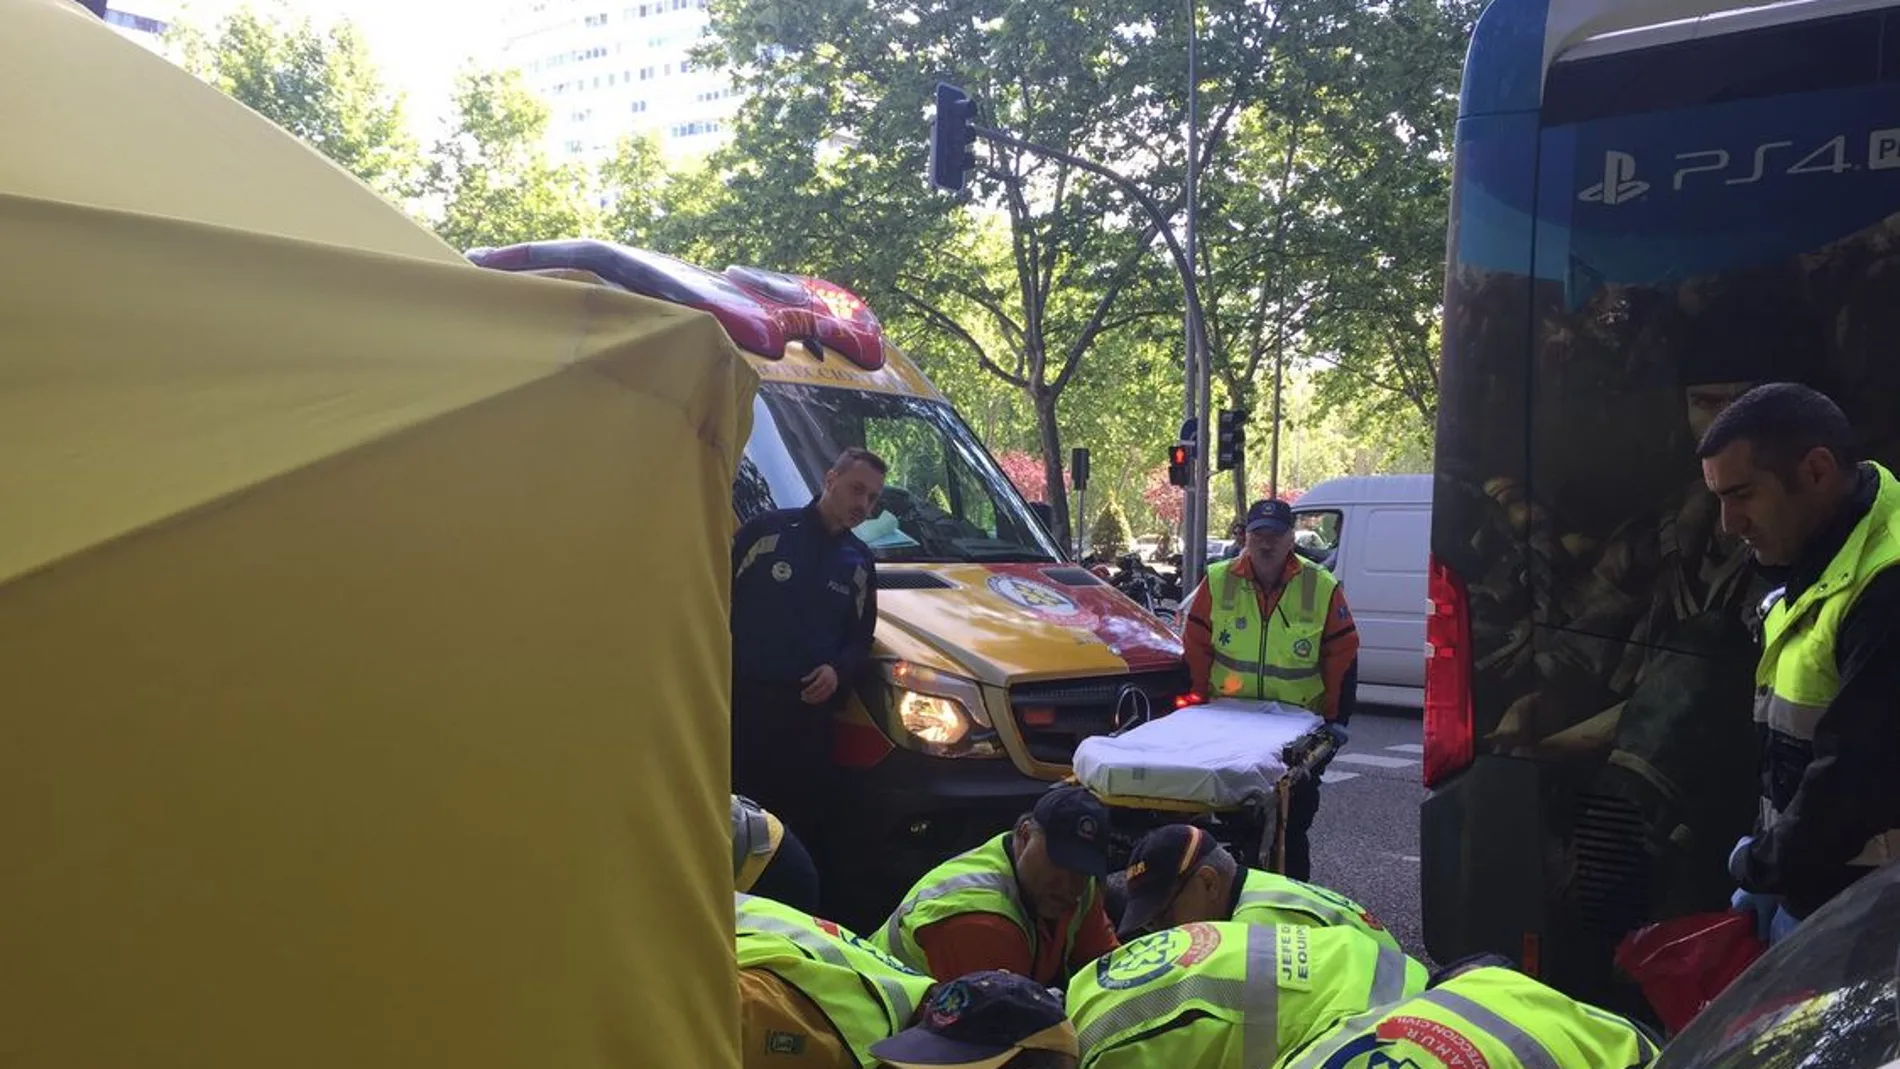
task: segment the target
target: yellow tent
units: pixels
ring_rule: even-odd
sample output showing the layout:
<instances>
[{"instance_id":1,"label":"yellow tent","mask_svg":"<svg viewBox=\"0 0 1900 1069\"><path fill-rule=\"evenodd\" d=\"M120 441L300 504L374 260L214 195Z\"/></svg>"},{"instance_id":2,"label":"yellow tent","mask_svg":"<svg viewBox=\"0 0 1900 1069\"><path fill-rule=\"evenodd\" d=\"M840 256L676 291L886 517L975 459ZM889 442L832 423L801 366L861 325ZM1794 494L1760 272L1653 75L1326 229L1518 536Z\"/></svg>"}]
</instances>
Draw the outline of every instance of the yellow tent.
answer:
<instances>
[{"instance_id":1,"label":"yellow tent","mask_svg":"<svg viewBox=\"0 0 1900 1069\"><path fill-rule=\"evenodd\" d=\"M725 730L729 492L756 379L710 317L597 286L478 270L286 134L109 30L70 0L0 0L0 446L0 1064L23 1069L427 1069L736 1066Z\"/></svg>"}]
</instances>

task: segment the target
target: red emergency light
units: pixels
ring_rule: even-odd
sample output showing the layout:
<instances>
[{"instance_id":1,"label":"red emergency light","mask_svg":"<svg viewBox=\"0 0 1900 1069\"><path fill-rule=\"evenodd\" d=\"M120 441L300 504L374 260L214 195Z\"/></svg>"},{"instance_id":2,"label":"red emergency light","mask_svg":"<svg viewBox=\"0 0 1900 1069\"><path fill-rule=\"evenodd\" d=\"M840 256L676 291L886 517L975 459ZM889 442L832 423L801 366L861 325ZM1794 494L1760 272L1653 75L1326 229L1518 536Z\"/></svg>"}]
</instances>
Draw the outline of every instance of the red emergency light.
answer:
<instances>
[{"instance_id":1,"label":"red emergency light","mask_svg":"<svg viewBox=\"0 0 1900 1069\"><path fill-rule=\"evenodd\" d=\"M617 286L650 297L712 313L739 347L773 360L783 359L789 340L804 340L837 351L860 368L877 371L885 362L881 324L862 299L829 281L737 266L722 274L658 253L592 240L541 241L470 250L466 256L475 265L498 270L523 271L563 268L586 270Z\"/></svg>"}]
</instances>

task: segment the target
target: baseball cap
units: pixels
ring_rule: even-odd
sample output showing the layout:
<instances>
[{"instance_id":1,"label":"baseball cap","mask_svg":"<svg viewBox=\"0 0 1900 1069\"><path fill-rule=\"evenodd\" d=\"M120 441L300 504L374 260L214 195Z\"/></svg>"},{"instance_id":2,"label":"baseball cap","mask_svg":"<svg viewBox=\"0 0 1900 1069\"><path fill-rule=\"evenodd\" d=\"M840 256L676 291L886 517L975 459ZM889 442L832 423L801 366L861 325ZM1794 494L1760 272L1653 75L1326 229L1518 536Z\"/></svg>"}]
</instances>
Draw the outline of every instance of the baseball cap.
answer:
<instances>
[{"instance_id":1,"label":"baseball cap","mask_svg":"<svg viewBox=\"0 0 1900 1069\"><path fill-rule=\"evenodd\" d=\"M1247 512L1245 529L1248 533L1259 530L1282 532L1290 530L1293 525L1293 516L1289 505L1284 501L1276 499L1265 499L1253 503Z\"/></svg>"},{"instance_id":2,"label":"baseball cap","mask_svg":"<svg viewBox=\"0 0 1900 1069\"><path fill-rule=\"evenodd\" d=\"M998 1069L1024 1050L1044 1050L1078 1056L1077 1034L1067 1016L1063 996L1028 978L1001 971L972 973L936 987L920 1012L918 1024L871 1046L870 1054L896 1069Z\"/></svg>"},{"instance_id":3,"label":"baseball cap","mask_svg":"<svg viewBox=\"0 0 1900 1069\"><path fill-rule=\"evenodd\" d=\"M1059 868L1096 877L1105 877L1108 872L1108 815L1105 805L1087 788L1074 785L1062 785L1047 792L1037 801L1031 816L1043 831L1050 860Z\"/></svg>"},{"instance_id":4,"label":"baseball cap","mask_svg":"<svg viewBox=\"0 0 1900 1069\"><path fill-rule=\"evenodd\" d=\"M1127 894L1119 938L1126 940L1146 929L1166 908L1186 877L1219 846L1213 836L1200 828L1190 825L1174 824L1149 832L1135 847L1125 874Z\"/></svg>"}]
</instances>

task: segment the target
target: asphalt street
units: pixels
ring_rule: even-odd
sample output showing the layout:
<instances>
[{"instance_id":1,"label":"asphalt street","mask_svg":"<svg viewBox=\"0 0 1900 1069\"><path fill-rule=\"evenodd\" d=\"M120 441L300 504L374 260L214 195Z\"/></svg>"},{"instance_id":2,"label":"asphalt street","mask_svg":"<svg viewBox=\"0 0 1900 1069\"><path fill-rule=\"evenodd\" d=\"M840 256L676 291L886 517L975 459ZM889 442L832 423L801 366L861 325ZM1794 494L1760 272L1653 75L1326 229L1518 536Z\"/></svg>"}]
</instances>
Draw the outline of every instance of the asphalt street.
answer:
<instances>
[{"instance_id":1,"label":"asphalt street","mask_svg":"<svg viewBox=\"0 0 1900 1069\"><path fill-rule=\"evenodd\" d=\"M1349 745L1337 755L1324 776L1319 812L1312 833L1313 881L1340 892L1363 905L1393 931L1407 952L1426 962L1420 918L1418 813L1426 792L1422 784L1422 724L1417 712L1366 709L1361 710L1351 719Z\"/></svg>"}]
</instances>

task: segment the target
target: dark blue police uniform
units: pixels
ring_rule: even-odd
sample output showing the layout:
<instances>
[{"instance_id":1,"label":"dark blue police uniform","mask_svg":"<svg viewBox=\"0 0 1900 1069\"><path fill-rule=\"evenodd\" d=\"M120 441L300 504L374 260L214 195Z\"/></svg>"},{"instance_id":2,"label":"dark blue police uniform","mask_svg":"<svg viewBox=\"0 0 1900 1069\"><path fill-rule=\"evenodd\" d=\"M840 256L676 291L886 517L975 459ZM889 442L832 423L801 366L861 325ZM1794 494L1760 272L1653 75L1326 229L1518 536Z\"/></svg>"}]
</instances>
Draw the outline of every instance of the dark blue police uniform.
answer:
<instances>
[{"instance_id":1,"label":"dark blue police uniform","mask_svg":"<svg viewBox=\"0 0 1900 1069\"><path fill-rule=\"evenodd\" d=\"M767 512L743 524L732 546L733 736L733 789L756 800L809 841L823 830L830 772L831 718L868 663L876 618L875 559L870 548L849 531L828 533L814 502L803 509ZM826 663L836 670L839 685L829 701L809 706L801 698L804 677Z\"/></svg>"}]
</instances>

